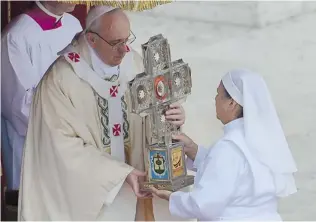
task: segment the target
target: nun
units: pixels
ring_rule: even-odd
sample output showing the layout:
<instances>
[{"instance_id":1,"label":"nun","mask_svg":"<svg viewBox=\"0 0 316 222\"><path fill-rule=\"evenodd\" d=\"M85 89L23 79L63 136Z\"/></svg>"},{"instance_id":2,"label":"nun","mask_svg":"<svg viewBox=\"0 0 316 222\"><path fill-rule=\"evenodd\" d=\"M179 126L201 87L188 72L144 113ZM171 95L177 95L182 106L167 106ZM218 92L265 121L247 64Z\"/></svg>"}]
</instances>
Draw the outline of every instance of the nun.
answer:
<instances>
[{"instance_id":1,"label":"nun","mask_svg":"<svg viewBox=\"0 0 316 222\"><path fill-rule=\"evenodd\" d=\"M188 163L196 173L195 182L193 188L190 192L171 192L152 188L152 192L157 196L168 201L170 213L177 216L188 219L197 219L202 221L235 220L271 220L278 221L282 220L278 212L278 199L288 196L297 192L293 174L297 169L267 87L262 77L248 70L237 69L229 72L223 76L217 89L216 102L216 110L217 118L224 124L224 135L211 148L206 148L197 144L184 134L178 135L173 138L183 143Z\"/></svg>"}]
</instances>

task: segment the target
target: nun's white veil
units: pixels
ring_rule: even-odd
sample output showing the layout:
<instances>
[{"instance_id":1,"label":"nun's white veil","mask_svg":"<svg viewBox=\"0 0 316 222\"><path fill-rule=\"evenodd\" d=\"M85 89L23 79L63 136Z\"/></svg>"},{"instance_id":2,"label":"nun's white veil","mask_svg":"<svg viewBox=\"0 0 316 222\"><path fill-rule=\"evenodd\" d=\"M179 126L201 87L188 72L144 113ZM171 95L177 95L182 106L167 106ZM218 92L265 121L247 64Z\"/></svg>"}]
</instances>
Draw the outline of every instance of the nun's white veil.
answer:
<instances>
[{"instance_id":1,"label":"nun's white veil","mask_svg":"<svg viewBox=\"0 0 316 222\"><path fill-rule=\"evenodd\" d=\"M286 196L292 193L296 192L296 188L293 176L293 172L297 171L296 165L291 153L282 128L268 89L262 77L247 70L241 69L237 69L226 74L222 79L223 86L234 100L243 107L244 131L245 139L249 149L252 154L256 159L269 168L273 175L274 179L277 196Z\"/></svg>"}]
</instances>

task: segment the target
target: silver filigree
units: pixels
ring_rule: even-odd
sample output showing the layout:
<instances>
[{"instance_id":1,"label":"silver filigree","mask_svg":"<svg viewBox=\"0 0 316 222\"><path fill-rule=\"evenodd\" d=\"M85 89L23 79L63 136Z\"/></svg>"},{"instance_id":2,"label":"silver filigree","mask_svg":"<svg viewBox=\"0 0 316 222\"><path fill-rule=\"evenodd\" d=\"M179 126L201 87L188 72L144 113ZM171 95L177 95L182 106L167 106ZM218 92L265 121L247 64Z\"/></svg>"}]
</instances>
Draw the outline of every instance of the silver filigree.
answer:
<instances>
[{"instance_id":1,"label":"silver filigree","mask_svg":"<svg viewBox=\"0 0 316 222\"><path fill-rule=\"evenodd\" d=\"M151 113L156 117L152 119L152 128L154 137L160 143L164 143L166 139L170 137L169 135L175 131L177 127L173 127L168 121L161 122L161 112L165 112L166 108L172 103L184 98L190 94L192 85L191 80L191 71L189 66L180 59L171 62L170 49L167 39L160 34L150 38L148 42L142 45L143 59L145 72L137 75L135 79L130 84L131 92L132 109L131 111L137 114L146 113Z\"/></svg>"},{"instance_id":2,"label":"silver filigree","mask_svg":"<svg viewBox=\"0 0 316 222\"><path fill-rule=\"evenodd\" d=\"M150 38L148 42L142 45L143 58L144 68L145 72L137 75L135 79L128 84L131 91L131 112L138 114L148 114L150 122L150 130L152 136L144 155L146 168L149 173L148 178L142 185L142 189L147 189L146 186L157 185L159 190L165 188L171 190L176 190L193 183L193 177L188 175L186 171L183 147L182 143L173 143L172 139L172 135L179 133L179 129L166 119L165 113L169 108L170 104L186 98L191 92L192 83L191 82L191 71L189 66L181 59L171 62L170 48L167 39L160 34ZM165 158L166 163L165 174L166 178L157 177L158 170L150 164L158 163L153 161L153 159ZM177 159L175 165L180 166L177 161L182 164L180 168L175 170L173 164L174 154ZM154 155L155 151L159 152ZM166 156L161 156L163 154Z\"/></svg>"}]
</instances>

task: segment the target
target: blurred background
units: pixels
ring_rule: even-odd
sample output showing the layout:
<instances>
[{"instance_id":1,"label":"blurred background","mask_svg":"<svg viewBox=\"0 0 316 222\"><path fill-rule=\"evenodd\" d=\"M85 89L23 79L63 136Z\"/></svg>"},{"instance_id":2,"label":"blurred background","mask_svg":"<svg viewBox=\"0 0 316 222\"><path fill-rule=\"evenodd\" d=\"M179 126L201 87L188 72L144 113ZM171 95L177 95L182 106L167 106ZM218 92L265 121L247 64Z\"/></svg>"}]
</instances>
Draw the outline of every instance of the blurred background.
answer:
<instances>
[{"instance_id":1,"label":"blurred background","mask_svg":"<svg viewBox=\"0 0 316 222\"><path fill-rule=\"evenodd\" d=\"M177 1L145 12L128 12L132 26L132 30L138 39L132 44L134 48L140 52L140 45L148 40L152 36L160 33L169 40L171 48L171 55L173 60L181 58L191 66L193 82L192 94L188 98L185 105L187 120L183 130L200 144L209 145L221 136L222 130L222 124L216 119L214 98L221 76L231 69L236 68L247 68L257 72L263 76L269 87L288 140L299 169L295 176L299 190L297 194L283 200L280 205L280 212L284 220L316 220L316 86L316 1L268 1ZM27 1L13 1L9 2L1 1L1 31L10 20L21 13L34 3ZM82 5L78 5L73 13L81 22L84 27L85 17L89 7ZM8 195L6 199L9 207L15 204Z\"/></svg>"}]
</instances>

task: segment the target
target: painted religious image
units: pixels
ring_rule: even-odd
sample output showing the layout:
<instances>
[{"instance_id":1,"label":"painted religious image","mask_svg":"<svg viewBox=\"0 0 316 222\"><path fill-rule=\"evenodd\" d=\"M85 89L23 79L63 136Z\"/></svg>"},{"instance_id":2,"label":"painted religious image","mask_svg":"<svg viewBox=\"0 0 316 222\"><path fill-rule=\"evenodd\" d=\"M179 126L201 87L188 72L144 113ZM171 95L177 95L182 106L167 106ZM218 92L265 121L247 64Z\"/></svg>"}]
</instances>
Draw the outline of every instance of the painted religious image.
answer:
<instances>
[{"instance_id":1,"label":"painted religious image","mask_svg":"<svg viewBox=\"0 0 316 222\"><path fill-rule=\"evenodd\" d=\"M172 162L171 160L172 166L172 177L175 178L181 176L185 174L185 170L183 162L183 150L181 146L172 149L171 154Z\"/></svg>"},{"instance_id":2,"label":"painted religious image","mask_svg":"<svg viewBox=\"0 0 316 222\"><path fill-rule=\"evenodd\" d=\"M154 180L168 180L169 178L169 172L167 164L167 155L166 151L162 151L152 150L149 152L151 163L150 161L150 166L151 178Z\"/></svg>"},{"instance_id":3,"label":"painted religious image","mask_svg":"<svg viewBox=\"0 0 316 222\"><path fill-rule=\"evenodd\" d=\"M146 168L148 168L148 180L141 184L141 189L145 190L152 186L159 188L157 189L177 190L194 183L194 177L187 175L183 152L183 146L179 143L175 143L172 139L172 135L179 133L179 129L165 118L165 113L171 104L177 102L184 101L191 92L192 85L191 78L191 70L188 64L181 59L175 61L171 61L170 47L166 38L160 34L150 38L147 43L142 44L143 60L145 72L138 74L134 80L130 82L129 86L131 91L131 112L141 115L149 115L150 128L152 139L145 151L149 154L145 155Z\"/></svg>"}]
</instances>

